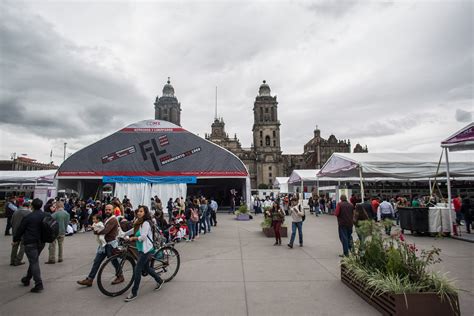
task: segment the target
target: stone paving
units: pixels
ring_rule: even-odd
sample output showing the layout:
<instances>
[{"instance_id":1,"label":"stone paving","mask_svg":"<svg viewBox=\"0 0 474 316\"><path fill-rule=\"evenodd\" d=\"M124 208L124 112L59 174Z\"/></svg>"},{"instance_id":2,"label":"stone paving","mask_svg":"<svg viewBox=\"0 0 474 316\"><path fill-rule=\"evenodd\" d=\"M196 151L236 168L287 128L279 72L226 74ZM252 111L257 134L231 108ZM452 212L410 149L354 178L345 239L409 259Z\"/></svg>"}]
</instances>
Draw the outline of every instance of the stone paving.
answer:
<instances>
[{"instance_id":1,"label":"stone paving","mask_svg":"<svg viewBox=\"0 0 474 316\"><path fill-rule=\"evenodd\" d=\"M110 298L102 295L95 284L90 288L83 288L76 285L75 281L85 277L90 269L96 246L92 233L78 233L71 237L66 237L64 262L53 265L42 264L47 260L47 248L41 255L41 269L46 291L40 294L29 293L29 288L22 287L19 281L27 269L27 265L16 267L9 266L9 259L11 238L0 236L0 272L2 276L0 283L0 315L77 315L81 314L100 315L287 315L378 315L377 311L342 284L339 278L339 255L341 248L337 233L335 217L327 215L320 217L308 216L304 226L304 247L291 249L285 246L273 246L273 239L264 237L260 228L261 217L248 222L236 222L231 215L218 214L218 224L209 235L203 235L195 242L181 243L177 245L181 255L181 268L176 278L157 292L153 292L153 283L150 278L143 278L138 299L128 303L122 302L125 296ZM408 237L420 247L434 245L443 249L443 262L435 268L458 279L458 286L469 291L460 293L461 310L464 315L471 315L474 307L474 248L471 243L450 239L436 239L428 237ZM0 223L2 229L5 224L3 219ZM283 237L283 244L289 240Z\"/></svg>"}]
</instances>

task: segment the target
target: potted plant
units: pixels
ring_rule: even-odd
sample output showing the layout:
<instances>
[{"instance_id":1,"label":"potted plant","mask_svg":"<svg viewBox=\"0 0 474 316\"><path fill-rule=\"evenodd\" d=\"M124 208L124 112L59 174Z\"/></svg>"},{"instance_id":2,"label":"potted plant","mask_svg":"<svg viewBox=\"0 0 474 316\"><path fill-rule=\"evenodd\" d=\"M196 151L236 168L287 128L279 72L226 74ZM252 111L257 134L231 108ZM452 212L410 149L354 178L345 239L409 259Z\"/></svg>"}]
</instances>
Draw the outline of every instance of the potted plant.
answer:
<instances>
[{"instance_id":1,"label":"potted plant","mask_svg":"<svg viewBox=\"0 0 474 316\"><path fill-rule=\"evenodd\" d=\"M361 221L356 231L363 243L355 242L351 254L347 257L343 258L341 262L341 281L372 305L384 315L460 315L459 304L457 290L451 281L444 276L429 270L429 266L441 261L439 257L441 249L433 248L419 251L414 244L408 243L400 231L393 231L390 236L385 236L382 232L384 224L371 221Z\"/></svg>"},{"instance_id":2,"label":"potted plant","mask_svg":"<svg viewBox=\"0 0 474 316\"><path fill-rule=\"evenodd\" d=\"M250 216L249 211L246 205L241 205L234 213L236 216L235 220L246 221L247 221L251 219Z\"/></svg>"},{"instance_id":3,"label":"potted plant","mask_svg":"<svg viewBox=\"0 0 474 316\"><path fill-rule=\"evenodd\" d=\"M271 226L272 222L272 220L270 217L266 217L261 223L262 230L266 237L275 237L275 235L273 227ZM285 223L283 223L280 229L281 238L282 237L287 237L288 235L288 231L287 227Z\"/></svg>"}]
</instances>

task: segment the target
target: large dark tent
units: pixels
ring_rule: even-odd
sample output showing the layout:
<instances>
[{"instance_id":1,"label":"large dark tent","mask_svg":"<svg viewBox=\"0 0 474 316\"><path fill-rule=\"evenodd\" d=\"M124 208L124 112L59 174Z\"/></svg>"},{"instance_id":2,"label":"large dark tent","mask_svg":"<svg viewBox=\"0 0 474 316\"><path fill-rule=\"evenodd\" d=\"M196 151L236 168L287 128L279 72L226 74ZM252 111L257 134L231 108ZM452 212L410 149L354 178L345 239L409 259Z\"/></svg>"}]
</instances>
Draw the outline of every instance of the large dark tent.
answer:
<instances>
[{"instance_id":1,"label":"large dark tent","mask_svg":"<svg viewBox=\"0 0 474 316\"><path fill-rule=\"evenodd\" d=\"M190 195L214 196L222 204L228 204L231 190L236 190L248 203L250 198L250 184L247 170L243 162L233 154L225 149L189 132L182 128L166 121L154 120L144 120L128 126L70 156L61 166L57 175L59 189L71 189L77 191L84 198L99 197L105 183L115 183L114 195L122 199L124 194L131 200L134 206L141 204L149 204L150 198L156 195L166 204L167 199Z\"/></svg>"}]
</instances>

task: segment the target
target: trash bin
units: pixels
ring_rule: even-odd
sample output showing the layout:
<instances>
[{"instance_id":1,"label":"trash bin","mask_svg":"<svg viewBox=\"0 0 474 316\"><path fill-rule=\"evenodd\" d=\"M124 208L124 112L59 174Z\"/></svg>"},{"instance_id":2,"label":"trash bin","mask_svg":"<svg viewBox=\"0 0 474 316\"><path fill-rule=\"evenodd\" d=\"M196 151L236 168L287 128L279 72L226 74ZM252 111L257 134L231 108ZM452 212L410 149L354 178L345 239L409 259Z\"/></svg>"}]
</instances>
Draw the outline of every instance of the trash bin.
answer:
<instances>
[{"instance_id":1,"label":"trash bin","mask_svg":"<svg viewBox=\"0 0 474 316\"><path fill-rule=\"evenodd\" d=\"M423 233L425 232L429 232L429 208L425 207L399 207L398 210L400 218L400 228L403 230L409 230L413 232Z\"/></svg>"}]
</instances>

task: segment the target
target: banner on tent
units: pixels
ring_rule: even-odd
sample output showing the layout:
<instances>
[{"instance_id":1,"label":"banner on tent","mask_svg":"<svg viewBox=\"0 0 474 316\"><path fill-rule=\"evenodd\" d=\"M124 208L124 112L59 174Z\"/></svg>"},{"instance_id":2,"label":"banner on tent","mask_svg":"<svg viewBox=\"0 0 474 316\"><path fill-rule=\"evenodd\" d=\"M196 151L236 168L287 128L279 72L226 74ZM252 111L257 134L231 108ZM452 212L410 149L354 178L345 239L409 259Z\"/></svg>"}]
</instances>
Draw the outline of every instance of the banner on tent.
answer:
<instances>
[{"instance_id":1,"label":"banner on tent","mask_svg":"<svg viewBox=\"0 0 474 316\"><path fill-rule=\"evenodd\" d=\"M161 177L157 177L135 176L103 176L103 183L152 183L171 184L190 183L192 184L197 183L197 178L193 176L183 176Z\"/></svg>"}]
</instances>

